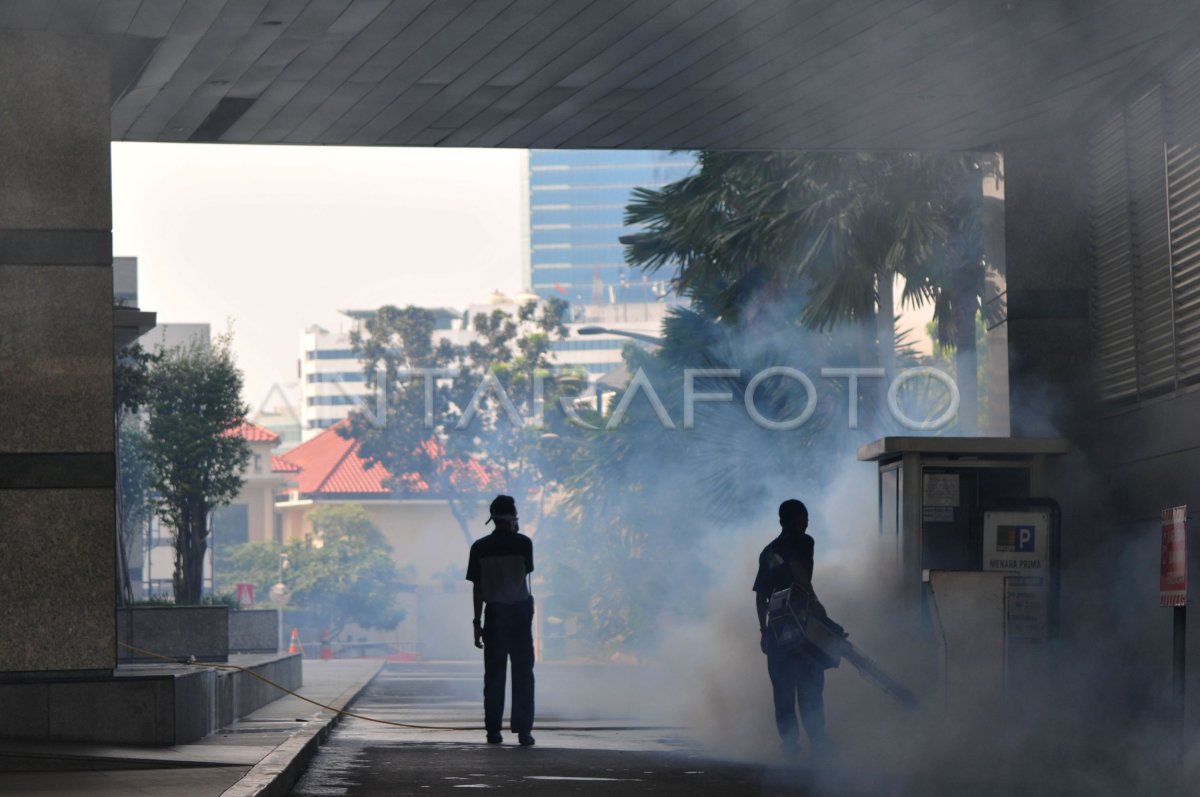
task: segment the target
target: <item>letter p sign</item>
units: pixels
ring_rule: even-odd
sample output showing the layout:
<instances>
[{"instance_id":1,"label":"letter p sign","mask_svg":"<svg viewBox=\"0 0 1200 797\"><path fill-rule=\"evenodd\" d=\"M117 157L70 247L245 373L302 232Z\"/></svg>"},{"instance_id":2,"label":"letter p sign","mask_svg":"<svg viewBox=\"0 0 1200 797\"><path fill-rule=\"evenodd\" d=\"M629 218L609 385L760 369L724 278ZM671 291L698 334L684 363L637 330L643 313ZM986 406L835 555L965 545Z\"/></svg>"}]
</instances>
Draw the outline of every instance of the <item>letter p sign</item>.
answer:
<instances>
[{"instance_id":1,"label":"letter p sign","mask_svg":"<svg viewBox=\"0 0 1200 797\"><path fill-rule=\"evenodd\" d=\"M1016 551L1023 553L1032 553L1036 552L1035 532L1035 527L1031 525L1022 525L1017 527L1017 538Z\"/></svg>"}]
</instances>

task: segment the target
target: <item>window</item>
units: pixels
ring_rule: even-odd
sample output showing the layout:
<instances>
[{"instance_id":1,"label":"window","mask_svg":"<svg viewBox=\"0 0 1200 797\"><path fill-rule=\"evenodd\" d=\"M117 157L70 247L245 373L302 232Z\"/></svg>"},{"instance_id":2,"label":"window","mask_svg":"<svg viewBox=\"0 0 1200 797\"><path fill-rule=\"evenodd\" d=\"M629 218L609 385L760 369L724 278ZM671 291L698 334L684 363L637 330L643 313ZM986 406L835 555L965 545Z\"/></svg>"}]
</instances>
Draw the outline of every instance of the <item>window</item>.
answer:
<instances>
[{"instance_id":1,"label":"window","mask_svg":"<svg viewBox=\"0 0 1200 797\"><path fill-rule=\"evenodd\" d=\"M311 396L306 399L307 406L355 406L359 404L367 398L367 396L349 395L334 395L332 396Z\"/></svg>"},{"instance_id":2,"label":"window","mask_svg":"<svg viewBox=\"0 0 1200 797\"><path fill-rule=\"evenodd\" d=\"M322 350L312 350L305 352L306 360L319 360L332 359L339 360L344 359L353 360L358 359L356 353L351 349L326 349Z\"/></svg>"},{"instance_id":3,"label":"window","mask_svg":"<svg viewBox=\"0 0 1200 797\"><path fill-rule=\"evenodd\" d=\"M248 504L232 504L214 510L212 518L212 533L215 546L241 545L249 541L249 519Z\"/></svg>"},{"instance_id":4,"label":"window","mask_svg":"<svg viewBox=\"0 0 1200 797\"><path fill-rule=\"evenodd\" d=\"M582 367L588 373L594 375L605 375L619 368L624 363L620 362L611 362L609 363L596 363L572 365L573 368Z\"/></svg>"},{"instance_id":5,"label":"window","mask_svg":"<svg viewBox=\"0 0 1200 797\"><path fill-rule=\"evenodd\" d=\"M599 339L595 340L575 340L557 340L552 342L552 351L582 351L605 350L622 350L625 344L624 340Z\"/></svg>"},{"instance_id":6,"label":"window","mask_svg":"<svg viewBox=\"0 0 1200 797\"><path fill-rule=\"evenodd\" d=\"M365 382L366 378L364 373L360 371L352 371L350 372L335 372L313 373L307 375L307 382L312 383L337 382Z\"/></svg>"}]
</instances>

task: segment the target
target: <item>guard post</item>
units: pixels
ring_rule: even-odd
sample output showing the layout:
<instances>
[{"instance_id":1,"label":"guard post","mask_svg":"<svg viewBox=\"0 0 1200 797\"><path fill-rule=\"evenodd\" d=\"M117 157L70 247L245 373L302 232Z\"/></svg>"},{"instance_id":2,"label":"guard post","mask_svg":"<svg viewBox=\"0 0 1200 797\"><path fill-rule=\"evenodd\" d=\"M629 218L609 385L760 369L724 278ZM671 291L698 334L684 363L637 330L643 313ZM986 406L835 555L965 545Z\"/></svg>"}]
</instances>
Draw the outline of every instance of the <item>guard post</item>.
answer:
<instances>
[{"instance_id":1,"label":"guard post","mask_svg":"<svg viewBox=\"0 0 1200 797\"><path fill-rule=\"evenodd\" d=\"M1047 460L1069 452L1069 442L1061 438L885 437L859 448L858 460L878 463L879 543L893 556L898 571L902 603L917 607L927 651L925 687L939 688L950 701L987 692L1002 701L1010 681L1017 682L1058 630L1059 509L1048 494Z\"/></svg>"}]
</instances>

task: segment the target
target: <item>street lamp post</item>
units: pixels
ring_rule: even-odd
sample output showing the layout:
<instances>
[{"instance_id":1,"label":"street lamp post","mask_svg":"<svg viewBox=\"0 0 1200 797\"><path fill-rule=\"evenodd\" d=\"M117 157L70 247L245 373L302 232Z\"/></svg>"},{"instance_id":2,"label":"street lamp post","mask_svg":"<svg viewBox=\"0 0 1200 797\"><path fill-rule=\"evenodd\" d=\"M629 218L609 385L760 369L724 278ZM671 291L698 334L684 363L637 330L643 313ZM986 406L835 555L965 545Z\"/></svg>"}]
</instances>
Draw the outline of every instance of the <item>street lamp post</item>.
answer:
<instances>
[{"instance_id":1,"label":"street lamp post","mask_svg":"<svg viewBox=\"0 0 1200 797\"><path fill-rule=\"evenodd\" d=\"M284 572L289 566L288 556L286 552L280 552L279 580L269 591L270 599L277 605L278 635L278 645L277 650L281 653L284 649L284 623L283 612L290 596L290 592L284 582Z\"/></svg>"},{"instance_id":2,"label":"street lamp post","mask_svg":"<svg viewBox=\"0 0 1200 797\"><path fill-rule=\"evenodd\" d=\"M665 339L658 337L642 333L613 329L602 326L594 325L578 327L575 332L580 335L593 335L606 334L625 337L658 346L662 346Z\"/></svg>"},{"instance_id":3,"label":"street lamp post","mask_svg":"<svg viewBox=\"0 0 1200 797\"><path fill-rule=\"evenodd\" d=\"M614 329L598 325L588 325L579 327L575 330L578 335L597 335L604 334L625 337L651 345L661 347L665 342L663 338L643 333ZM597 381L594 385L597 411L602 409L601 381Z\"/></svg>"}]
</instances>

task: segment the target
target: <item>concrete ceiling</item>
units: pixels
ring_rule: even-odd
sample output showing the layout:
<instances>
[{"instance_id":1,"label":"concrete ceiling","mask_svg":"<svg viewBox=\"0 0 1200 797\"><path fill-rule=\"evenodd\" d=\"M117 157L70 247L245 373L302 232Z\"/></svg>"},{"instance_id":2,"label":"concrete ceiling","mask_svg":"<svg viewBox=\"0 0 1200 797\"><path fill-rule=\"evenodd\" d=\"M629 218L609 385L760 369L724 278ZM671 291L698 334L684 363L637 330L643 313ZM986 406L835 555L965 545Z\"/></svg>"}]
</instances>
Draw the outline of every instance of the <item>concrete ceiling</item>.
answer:
<instances>
[{"instance_id":1,"label":"concrete ceiling","mask_svg":"<svg viewBox=\"0 0 1200 797\"><path fill-rule=\"evenodd\" d=\"M368 145L581 148L971 148L995 144L1022 131L1096 110L1129 94L1166 59L1193 43L1200 19L1200 3L1159 0L384 0L0 0L0 28L107 35L113 43L113 140Z\"/></svg>"}]
</instances>

